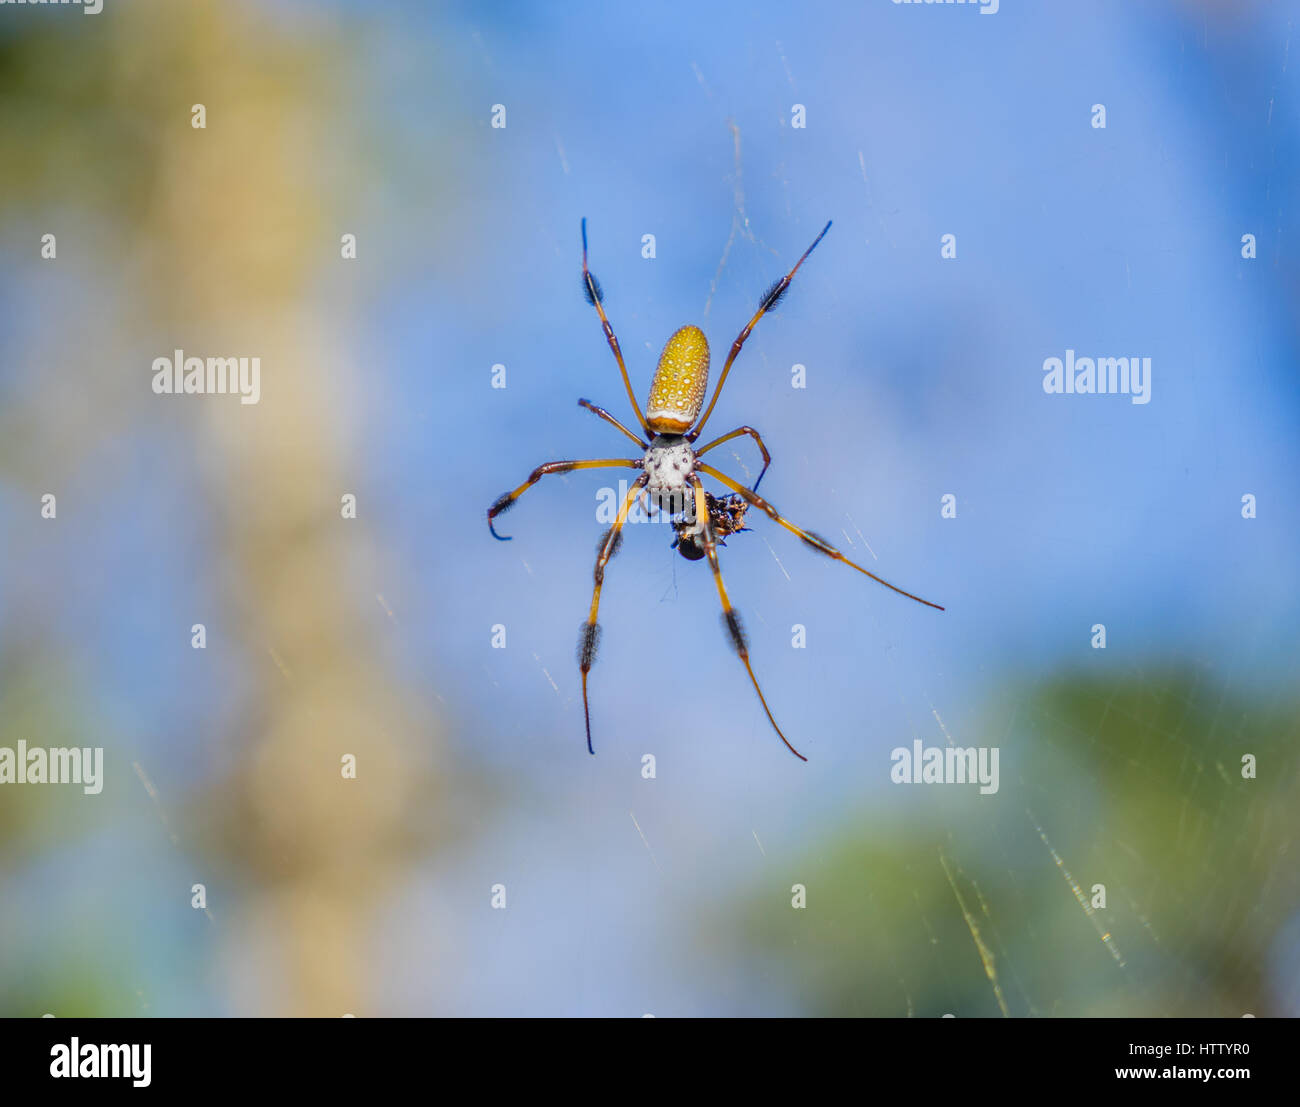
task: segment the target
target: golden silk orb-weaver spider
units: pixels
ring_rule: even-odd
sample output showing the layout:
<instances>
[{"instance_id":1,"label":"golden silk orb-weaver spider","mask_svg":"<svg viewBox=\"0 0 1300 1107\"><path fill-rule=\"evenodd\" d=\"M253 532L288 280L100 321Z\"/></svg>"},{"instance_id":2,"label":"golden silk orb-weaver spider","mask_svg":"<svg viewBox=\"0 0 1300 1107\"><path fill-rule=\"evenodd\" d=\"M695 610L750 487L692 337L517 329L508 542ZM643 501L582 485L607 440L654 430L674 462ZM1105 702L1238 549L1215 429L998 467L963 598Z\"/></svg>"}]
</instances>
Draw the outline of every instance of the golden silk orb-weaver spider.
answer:
<instances>
[{"instance_id":1,"label":"golden silk orb-weaver spider","mask_svg":"<svg viewBox=\"0 0 1300 1107\"><path fill-rule=\"evenodd\" d=\"M595 658L600 632L597 619L605 568L621 544L622 531L632 507L643 491L675 520L676 547L688 560L708 559L721 604L724 627L747 672L770 724L795 756L808 760L791 745L772 715L752 670L745 632L724 585L717 552L725 536L742 530L746 511L755 507L815 550L844 563L899 594L942 611L942 607L891 584L852 561L818 535L793 524L756 492L772 458L756 429L745 425L695 448L741 348L760 319L781 301L800 267L830 229L830 221L789 272L766 290L756 311L732 345L707 408L700 415L708 385L709 346L699 327L684 325L668 339L653 377L644 415L638 405L617 338L604 310L602 288L589 269L586 219L582 219L583 268L582 281L585 298L595 308L609 346L617 362L628 397L644 436L639 436L604 409L583 398L578 403L612 425L642 449L641 457L548 462L535 469L523 484L498 498L487 511L489 529L495 538L509 540L496 532L493 522L545 475L597 468L628 468L642 470L623 500L612 527L600 540L594 572L594 591L588 615L581 629L578 649L588 750L593 754L587 680ZM753 438L765 463L751 489L702 461L703 454L744 434ZM715 496L704 489L701 473L731 489L731 496Z\"/></svg>"}]
</instances>

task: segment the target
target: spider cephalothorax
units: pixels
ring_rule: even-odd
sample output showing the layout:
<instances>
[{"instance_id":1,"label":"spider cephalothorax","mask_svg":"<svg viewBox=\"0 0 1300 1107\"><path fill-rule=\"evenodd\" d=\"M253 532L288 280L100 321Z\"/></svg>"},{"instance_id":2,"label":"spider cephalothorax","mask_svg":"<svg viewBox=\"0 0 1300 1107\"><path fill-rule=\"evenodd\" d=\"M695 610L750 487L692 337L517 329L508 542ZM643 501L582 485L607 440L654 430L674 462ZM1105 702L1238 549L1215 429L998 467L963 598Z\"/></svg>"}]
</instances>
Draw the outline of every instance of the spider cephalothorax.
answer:
<instances>
[{"instance_id":1,"label":"spider cephalothorax","mask_svg":"<svg viewBox=\"0 0 1300 1107\"><path fill-rule=\"evenodd\" d=\"M641 471L624 498L614 524L599 541L592 602L581 630L578 650L588 748L593 753L587 685L601 633L597 618L606 565L621 544L623 528L633 505L642 494L674 518L675 546L688 560L708 559L721 604L725 629L750 678L768 720L791 752L806 761L785 737L773 716L754 676L740 617L732 606L721 575L717 550L725 537L743 530L746 511L755 507L817 551L842 562L900 594L942 611L941 607L894 586L854 562L817 535L790 522L756 492L771 459L759 433L744 425L696 449L695 445L711 413L738 353L759 319L781 301L797 271L831 227L829 222L792 269L764 292L756 312L733 343L707 408L700 414L707 390L710 358L707 338L697 326L683 326L668 339L654 375L644 416L637 402L619 344L604 309L602 287L588 268L586 222L582 221L584 295L596 310L642 432L636 435L607 411L583 399L578 402L638 444L643 452L639 457L550 462L536 468L522 485L498 498L488 510L488 523L493 535L504 540L493 527L493 520L513 506L525 491L547 474L598 468L629 468ZM700 460L711 449L745 434L753 438L765 462L752 488L747 488ZM701 473L723 484L732 494L717 497L703 489Z\"/></svg>"},{"instance_id":2,"label":"spider cephalothorax","mask_svg":"<svg viewBox=\"0 0 1300 1107\"><path fill-rule=\"evenodd\" d=\"M672 515L687 511L691 496L691 480L696 468L696 456L685 436L674 434L660 434L653 439L642 459L641 466L645 475L645 491L651 503L665 513Z\"/></svg>"}]
</instances>

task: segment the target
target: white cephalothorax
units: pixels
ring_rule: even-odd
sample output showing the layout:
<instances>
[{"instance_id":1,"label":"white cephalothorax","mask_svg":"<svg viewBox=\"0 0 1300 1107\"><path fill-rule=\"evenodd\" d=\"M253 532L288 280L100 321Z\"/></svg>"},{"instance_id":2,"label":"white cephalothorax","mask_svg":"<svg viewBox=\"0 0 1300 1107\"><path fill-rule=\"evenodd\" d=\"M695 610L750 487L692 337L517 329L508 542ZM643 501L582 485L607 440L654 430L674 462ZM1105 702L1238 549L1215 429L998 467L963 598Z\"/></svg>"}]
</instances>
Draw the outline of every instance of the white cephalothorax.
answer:
<instances>
[{"instance_id":1,"label":"white cephalothorax","mask_svg":"<svg viewBox=\"0 0 1300 1107\"><path fill-rule=\"evenodd\" d=\"M757 309L731 345L707 407L705 402L710 362L708 341L700 328L686 324L668 339L656 368L644 414L636 398L623 354L604 308L601 286L589 269L586 219L582 221L582 287L588 303L594 308L637 420L637 430L625 426L611 413L583 398L579 404L617 429L643 451L643 455L555 461L538 466L521 485L502 494L486 511L490 532L501 541L509 538L497 532L492 522L546 475L593 469L631 469L638 475L622 494L618 515L600 540L594 569L592 601L579 635L578 656L588 752L594 753L587 680L600 642L599 609L606 568L617 549L634 507L640 502L651 517L671 524L675 534L674 548L688 561L708 561L722 608L726 633L744 666L767 719L791 753L806 760L785 737L767 705L752 668L743 626L724 585L717 551L727 537L745 530L745 512L754 507L821 554L843 563L901 595L934 608L939 606L896 587L854 562L823 539L788 520L756 492L772 458L756 429L744 425L696 447L738 354L760 318L779 304L799 269L829 230L829 222L792 268L763 294ZM752 438L764 461L751 488L702 461L709 451L743 435ZM705 476L720 483L730 494L710 494L701 481Z\"/></svg>"},{"instance_id":2,"label":"white cephalothorax","mask_svg":"<svg viewBox=\"0 0 1300 1107\"><path fill-rule=\"evenodd\" d=\"M646 489L652 502L672 511L683 511L691 501L691 488L688 479L695 469L695 454L687 440L683 436L669 435L658 435L652 442L644 457L643 466L648 478Z\"/></svg>"}]
</instances>

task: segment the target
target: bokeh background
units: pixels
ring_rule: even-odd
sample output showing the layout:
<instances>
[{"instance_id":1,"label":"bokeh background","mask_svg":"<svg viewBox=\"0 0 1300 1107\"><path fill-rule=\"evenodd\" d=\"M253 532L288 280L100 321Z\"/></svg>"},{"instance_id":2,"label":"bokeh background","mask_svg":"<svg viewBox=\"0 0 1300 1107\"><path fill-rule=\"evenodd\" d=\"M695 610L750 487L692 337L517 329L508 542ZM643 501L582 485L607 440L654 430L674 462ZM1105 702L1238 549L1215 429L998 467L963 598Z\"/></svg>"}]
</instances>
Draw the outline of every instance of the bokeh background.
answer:
<instances>
[{"instance_id":1,"label":"bokeh background","mask_svg":"<svg viewBox=\"0 0 1300 1107\"><path fill-rule=\"evenodd\" d=\"M106 788L0 787L0 1013L8 1015L706 1015L1059 1016L1300 1014L1298 727L1297 173L1300 161L1294 2L1002 3L1000 12L889 3L561 5L275 0L104 0L104 9L0 7L0 744L104 746ZM592 696L597 757L586 755L574 645L589 598L604 472L547 478L502 521L509 545L487 535L484 508L545 459L622 455L627 441L575 405L581 395L629 416L616 370L578 281L580 218L640 395L666 336L688 320L704 326L719 360L765 289L832 218L834 228L745 349L710 427L758 426L776 457L762 488L775 504L883 575L948 607L942 615L889 593L761 520L729 542L722 562L773 710L810 762L796 762L771 732L723 633L708 569L673 554L666 526L635 524L607 576ZM262 401L153 395L150 362L178 348L202 356L260 356ZM913 742L999 747L1001 790L891 785L889 751ZM1152 401L1043 394L1041 364L1065 352L1153 358ZM738 477L757 474L757 452L743 439L712 458Z\"/></svg>"}]
</instances>

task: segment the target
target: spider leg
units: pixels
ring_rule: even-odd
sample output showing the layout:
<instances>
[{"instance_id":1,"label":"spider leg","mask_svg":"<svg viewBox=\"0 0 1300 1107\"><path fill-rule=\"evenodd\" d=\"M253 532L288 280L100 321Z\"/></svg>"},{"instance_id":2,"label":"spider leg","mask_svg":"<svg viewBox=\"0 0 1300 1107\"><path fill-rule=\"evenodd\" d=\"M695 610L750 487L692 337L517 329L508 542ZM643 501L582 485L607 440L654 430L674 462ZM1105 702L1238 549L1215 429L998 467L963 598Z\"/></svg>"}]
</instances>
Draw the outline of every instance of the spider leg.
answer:
<instances>
[{"instance_id":1,"label":"spider leg","mask_svg":"<svg viewBox=\"0 0 1300 1107\"><path fill-rule=\"evenodd\" d=\"M609 412L585 399L579 399L578 404L614 426L629 438L636 442L644 449L648 449L648 444L626 427Z\"/></svg>"},{"instance_id":2,"label":"spider leg","mask_svg":"<svg viewBox=\"0 0 1300 1107\"><path fill-rule=\"evenodd\" d=\"M511 508L520 496L545 475L585 469L621 467L638 468L642 466L643 459L599 459L575 461L557 461L546 463L536 468L525 482L517 488L500 496L489 509L487 515L489 529L498 540L510 540L510 536L504 536L497 534L493 526L493 519Z\"/></svg>"},{"instance_id":3,"label":"spider leg","mask_svg":"<svg viewBox=\"0 0 1300 1107\"><path fill-rule=\"evenodd\" d=\"M697 457L725 442L742 435L749 435L754 439L762 455L764 463L759 475L753 485L752 490L756 492L760 482L771 462L771 456L757 431L753 428L746 425L739 428L710 442L704 446L694 451Z\"/></svg>"},{"instance_id":4,"label":"spider leg","mask_svg":"<svg viewBox=\"0 0 1300 1107\"><path fill-rule=\"evenodd\" d=\"M782 299L798 269L820 242L831 226L829 222L788 273L774 284L763 296L757 311L734 342L721 372L711 400L695 427L686 435L692 443L697 440L719 397L732 365L757 322Z\"/></svg>"},{"instance_id":5,"label":"spider leg","mask_svg":"<svg viewBox=\"0 0 1300 1107\"><path fill-rule=\"evenodd\" d=\"M603 308L603 294L600 284L588 268L586 220L584 216L581 222L583 246L583 287L586 298L595 308L600 319L605 336L618 364L632 408L644 433L649 436L649 428L635 397L617 338Z\"/></svg>"},{"instance_id":6,"label":"spider leg","mask_svg":"<svg viewBox=\"0 0 1300 1107\"><path fill-rule=\"evenodd\" d=\"M763 511L778 524L800 538L812 548L834 559L841 561L895 592L922 604L941 610L945 610L942 606L899 588L852 561L818 535L803 529L781 516L777 510L758 495L711 466L701 463L698 468L742 496L750 505Z\"/></svg>"},{"instance_id":7,"label":"spider leg","mask_svg":"<svg viewBox=\"0 0 1300 1107\"><path fill-rule=\"evenodd\" d=\"M600 633L597 617L606 564L617 550L622 540L621 531L642 487L648 479L648 475L643 473L628 491L613 525L602 540L594 571L594 583L593 596L588 617L581 629L578 656L581 674L585 725L589 753L595 756L592 742L588 693L588 675L594 661Z\"/></svg>"},{"instance_id":8,"label":"spider leg","mask_svg":"<svg viewBox=\"0 0 1300 1107\"><path fill-rule=\"evenodd\" d=\"M690 479L694 487L696 518L704 520L700 535L710 564L722 607L724 623L734 648L742 661L769 721L783 742L792 753L803 761L808 760L792 746L773 717L753 672L750 661L745 633L738 614L732 607L720 570L715 538L711 527L702 483L697 476L692 475Z\"/></svg>"}]
</instances>

